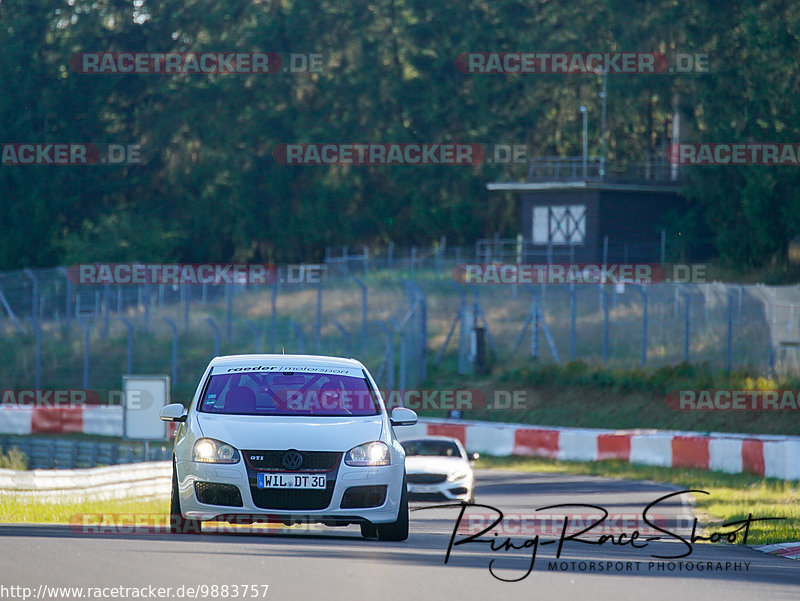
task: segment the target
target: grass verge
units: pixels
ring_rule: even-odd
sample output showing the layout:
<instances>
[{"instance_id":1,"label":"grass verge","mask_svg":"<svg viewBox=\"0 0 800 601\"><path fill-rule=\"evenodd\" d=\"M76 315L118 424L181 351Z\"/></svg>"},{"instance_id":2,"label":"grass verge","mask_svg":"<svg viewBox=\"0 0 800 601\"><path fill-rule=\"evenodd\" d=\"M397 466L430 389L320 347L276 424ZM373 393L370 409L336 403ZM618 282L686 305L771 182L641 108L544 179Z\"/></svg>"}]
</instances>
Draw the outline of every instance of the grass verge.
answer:
<instances>
[{"instance_id":1,"label":"grass verge","mask_svg":"<svg viewBox=\"0 0 800 601\"><path fill-rule=\"evenodd\" d=\"M163 525L169 522L169 499L131 499L108 501L90 501L79 503L49 503L20 499L11 494L3 493L0 497L0 522L9 523L45 523L58 524L83 523L82 515L123 514L141 516L142 525Z\"/></svg>"},{"instance_id":2,"label":"grass verge","mask_svg":"<svg viewBox=\"0 0 800 601\"><path fill-rule=\"evenodd\" d=\"M707 491L709 495L695 494L694 498L701 522L706 526L748 518L748 514L758 517L781 517L786 519L778 521L755 522L751 525L747 543L753 545L800 541L800 481L791 482L745 474L728 474L695 469L678 469L628 464L620 461L578 462L559 461L540 458L504 457L482 456L475 464L475 468L506 469L528 472L561 473L594 475L622 479L654 481L676 485L686 489L697 489Z\"/></svg>"}]
</instances>

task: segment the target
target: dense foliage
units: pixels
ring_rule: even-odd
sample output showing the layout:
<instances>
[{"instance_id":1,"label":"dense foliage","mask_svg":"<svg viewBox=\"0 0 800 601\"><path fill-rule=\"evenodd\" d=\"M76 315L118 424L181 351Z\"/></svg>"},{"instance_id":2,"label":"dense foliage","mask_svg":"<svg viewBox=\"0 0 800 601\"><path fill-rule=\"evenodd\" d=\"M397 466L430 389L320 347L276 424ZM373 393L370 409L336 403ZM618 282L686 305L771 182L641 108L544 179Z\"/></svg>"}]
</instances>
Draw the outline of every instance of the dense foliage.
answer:
<instances>
[{"instance_id":1,"label":"dense foliage","mask_svg":"<svg viewBox=\"0 0 800 601\"><path fill-rule=\"evenodd\" d=\"M325 245L426 243L445 234L452 245L498 231L510 234L518 229L513 197L485 191L485 182L518 176L499 166L282 166L272 158L276 144L298 142L454 142L527 144L531 155L578 155L581 148L581 103L589 106L591 154L599 153L600 78L593 75L467 75L454 68L454 57L469 51L639 51L709 53L710 74L610 75L608 99L609 161L663 154L669 142L673 97L678 97L694 141L723 142L753 141L798 142L799 111L800 4L778 0L737 0L724 4L670 0L593 0L512 2L504 0L221 0L0 0L1 142L104 142L142 145L146 163L126 166L0 166L0 270L87 260L274 261L318 260ZM697 224L709 224L719 254L739 266L761 265L782 254L789 240L800 231L800 193L798 167L696 167L688 191L697 208L674 223L690 241ZM83 75L70 70L69 57L83 51L236 51L318 52L324 56L323 73L296 75Z\"/></svg>"}]
</instances>

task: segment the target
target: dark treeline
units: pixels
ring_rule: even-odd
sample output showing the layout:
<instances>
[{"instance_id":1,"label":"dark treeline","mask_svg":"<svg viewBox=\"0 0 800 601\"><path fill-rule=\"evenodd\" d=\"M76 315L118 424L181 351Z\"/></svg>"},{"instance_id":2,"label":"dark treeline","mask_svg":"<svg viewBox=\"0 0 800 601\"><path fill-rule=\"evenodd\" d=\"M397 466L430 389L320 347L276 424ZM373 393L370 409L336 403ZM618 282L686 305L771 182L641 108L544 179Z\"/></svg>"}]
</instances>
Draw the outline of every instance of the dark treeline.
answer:
<instances>
[{"instance_id":1,"label":"dark treeline","mask_svg":"<svg viewBox=\"0 0 800 601\"><path fill-rule=\"evenodd\" d=\"M140 144L146 161L140 166L0 166L0 270L98 260L245 261L319 260L325 245L425 244L445 234L450 244L467 243L496 231L511 235L520 227L512 198L486 191L485 182L522 175L499 166L282 166L272 155L277 144L312 142L454 142L527 144L531 155L578 155L581 151L581 103L589 106L591 154L599 154L600 77L592 75L467 75L454 68L455 56L469 51L637 51L709 53L709 75L611 75L608 93L608 160L620 162L664 153L670 141L674 96L689 126L689 140L701 142L799 142L800 5L790 1L679 2L675 0L592 0L511 2L500 0L221 0L0 0L0 143L50 143L82 142ZM707 227L719 254L737 266L759 266L782 254L789 240L800 231L800 167L696 167L687 191L695 208L672 223L690 247ZM302 52L323 54L323 72L309 75L84 75L70 70L69 57L85 51L203 52Z\"/></svg>"}]
</instances>

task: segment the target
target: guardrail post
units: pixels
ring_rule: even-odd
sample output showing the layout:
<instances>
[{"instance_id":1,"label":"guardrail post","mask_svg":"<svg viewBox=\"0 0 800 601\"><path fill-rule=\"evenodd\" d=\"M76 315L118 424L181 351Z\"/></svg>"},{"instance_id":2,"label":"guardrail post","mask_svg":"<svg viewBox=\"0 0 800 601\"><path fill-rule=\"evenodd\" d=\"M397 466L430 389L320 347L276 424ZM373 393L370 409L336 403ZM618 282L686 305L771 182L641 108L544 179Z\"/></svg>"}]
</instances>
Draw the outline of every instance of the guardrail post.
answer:
<instances>
[{"instance_id":1,"label":"guardrail post","mask_svg":"<svg viewBox=\"0 0 800 601\"><path fill-rule=\"evenodd\" d=\"M177 385L177 371L178 349L178 330L174 322L169 317L163 317L164 322L169 326L172 332L171 359L171 385L174 389Z\"/></svg>"}]
</instances>

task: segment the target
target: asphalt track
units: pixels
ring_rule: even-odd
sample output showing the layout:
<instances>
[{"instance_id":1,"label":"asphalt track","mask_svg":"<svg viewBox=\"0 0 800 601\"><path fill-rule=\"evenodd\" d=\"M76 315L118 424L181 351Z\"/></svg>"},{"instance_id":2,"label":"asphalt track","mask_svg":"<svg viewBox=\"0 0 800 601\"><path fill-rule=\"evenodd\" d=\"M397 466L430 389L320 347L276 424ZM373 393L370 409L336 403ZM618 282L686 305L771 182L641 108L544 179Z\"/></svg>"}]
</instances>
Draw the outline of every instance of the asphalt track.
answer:
<instances>
[{"instance_id":1,"label":"asphalt track","mask_svg":"<svg viewBox=\"0 0 800 601\"><path fill-rule=\"evenodd\" d=\"M42 585L82 587L84 598L92 592L85 587L173 587L169 599L187 598L188 587L229 585L227 598L220 589L196 590L199 599L265 598L275 600L368 600L579 599L644 599L648 601L680 599L800 599L800 562L760 553L740 544L694 544L690 555L681 559L655 559L652 555L676 555L686 552L688 546L669 535L642 548L607 543L599 545L566 540L556 561L557 541L560 531L541 531L535 566L530 574L516 582L503 582L490 574L490 561L497 576L510 580L523 577L531 562L531 547L510 551L492 551L488 543L471 543L454 546L447 566L444 561L460 508L421 509L425 504L412 504L410 538L401 544L361 539L357 527L294 529L280 533L207 533L199 535L84 533L70 526L0 524L0 598L22 598L23 587L30 587L33 598L79 598L79 593L52 595ZM513 519L518 514L531 515L536 508L563 503L602 505L610 513L604 533L631 532L642 524L623 521L641 514L648 504L676 489L652 483L608 480L598 477L489 471L477 473L477 502L498 508L508 516L504 533L494 538L496 547L509 535L517 546L533 538L536 533ZM687 536L693 510L681 496L669 498L650 511L667 530ZM460 533L453 540L463 540L468 534ZM231 585L240 585L235 597ZM490 510L474 507L471 512Z\"/></svg>"}]
</instances>

